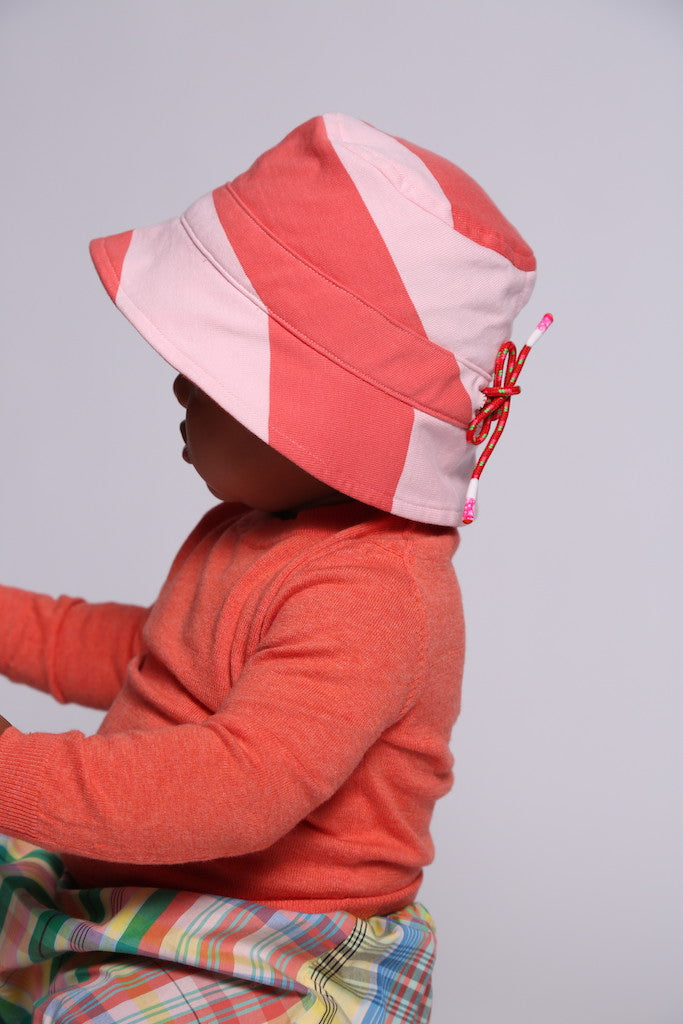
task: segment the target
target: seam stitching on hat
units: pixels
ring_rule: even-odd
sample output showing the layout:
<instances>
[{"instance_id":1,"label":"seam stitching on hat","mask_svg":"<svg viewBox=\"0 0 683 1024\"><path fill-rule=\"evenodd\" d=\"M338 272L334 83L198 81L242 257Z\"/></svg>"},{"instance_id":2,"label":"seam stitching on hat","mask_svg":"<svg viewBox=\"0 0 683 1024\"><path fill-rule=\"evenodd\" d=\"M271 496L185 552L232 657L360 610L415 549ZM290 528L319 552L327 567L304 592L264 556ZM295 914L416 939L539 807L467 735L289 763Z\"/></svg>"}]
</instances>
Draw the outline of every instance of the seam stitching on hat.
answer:
<instances>
[{"instance_id":1,"label":"seam stitching on hat","mask_svg":"<svg viewBox=\"0 0 683 1024\"><path fill-rule=\"evenodd\" d=\"M302 331L279 313L266 306L255 291L248 290L226 270L200 240L182 214L179 219L190 240L204 258L234 287L246 298L318 353L343 368L348 372L413 409L418 409L435 418L466 430L470 421L449 416L422 402L417 401L381 382L369 374L359 370ZM416 334L398 324L355 295L329 279L284 246L279 246L301 264L383 318L388 322L421 342L441 348L429 339ZM491 373L465 360L459 361L453 352L447 349L441 349L452 355L456 370L460 364L485 379L491 378ZM463 390L472 404L472 399L461 381ZM280 244L267 230L263 229L268 236Z\"/></svg>"}]
</instances>

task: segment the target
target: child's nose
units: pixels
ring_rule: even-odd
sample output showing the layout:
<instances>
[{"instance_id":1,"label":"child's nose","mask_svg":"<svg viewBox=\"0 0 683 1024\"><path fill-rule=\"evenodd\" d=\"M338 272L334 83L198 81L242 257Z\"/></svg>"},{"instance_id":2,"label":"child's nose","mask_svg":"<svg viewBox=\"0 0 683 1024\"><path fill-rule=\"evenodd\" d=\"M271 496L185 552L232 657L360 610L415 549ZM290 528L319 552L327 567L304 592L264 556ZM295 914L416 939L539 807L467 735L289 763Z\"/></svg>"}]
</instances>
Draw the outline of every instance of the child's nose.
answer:
<instances>
[{"instance_id":1,"label":"child's nose","mask_svg":"<svg viewBox=\"0 0 683 1024\"><path fill-rule=\"evenodd\" d=\"M187 407L193 386L192 382L188 380L188 379L180 373L175 379L173 383L173 389L175 396L178 401L184 408Z\"/></svg>"}]
</instances>

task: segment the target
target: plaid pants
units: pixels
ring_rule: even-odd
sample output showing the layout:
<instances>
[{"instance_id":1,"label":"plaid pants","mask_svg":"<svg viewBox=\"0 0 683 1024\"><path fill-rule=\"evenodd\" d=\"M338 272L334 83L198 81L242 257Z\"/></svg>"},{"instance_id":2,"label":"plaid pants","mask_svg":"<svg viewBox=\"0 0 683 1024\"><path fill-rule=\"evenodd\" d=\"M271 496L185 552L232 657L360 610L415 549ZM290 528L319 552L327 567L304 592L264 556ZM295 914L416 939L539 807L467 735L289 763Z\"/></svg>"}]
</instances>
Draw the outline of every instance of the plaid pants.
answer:
<instances>
[{"instance_id":1,"label":"plaid pants","mask_svg":"<svg viewBox=\"0 0 683 1024\"><path fill-rule=\"evenodd\" d=\"M386 917L360 919L343 911L327 914L298 913L233 899L142 887L121 887L82 890L67 888L60 857L20 841L0 837L0 1021L4 1024L218 1024L428 1024L435 939L429 913L417 903Z\"/></svg>"}]
</instances>

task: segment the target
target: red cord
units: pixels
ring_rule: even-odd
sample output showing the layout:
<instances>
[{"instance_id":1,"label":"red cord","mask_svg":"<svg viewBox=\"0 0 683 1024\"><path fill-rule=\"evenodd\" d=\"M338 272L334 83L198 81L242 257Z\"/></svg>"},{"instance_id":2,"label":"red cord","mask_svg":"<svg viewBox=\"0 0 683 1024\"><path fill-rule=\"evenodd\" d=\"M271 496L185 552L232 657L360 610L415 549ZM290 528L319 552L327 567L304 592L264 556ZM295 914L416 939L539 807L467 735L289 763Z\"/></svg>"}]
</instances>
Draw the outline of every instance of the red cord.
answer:
<instances>
[{"instance_id":1,"label":"red cord","mask_svg":"<svg viewBox=\"0 0 683 1024\"><path fill-rule=\"evenodd\" d=\"M466 431L467 441L476 445L486 440L495 423L495 430L476 463L467 492L462 518L462 523L469 524L474 520L476 512L478 482L484 468L504 429L509 412L511 396L521 393L516 383L531 348L554 321L552 314L545 314L534 330L518 356L514 344L509 340L502 343L498 351L494 368L492 386L480 389L486 397L485 404L472 420Z\"/></svg>"},{"instance_id":2,"label":"red cord","mask_svg":"<svg viewBox=\"0 0 683 1024\"><path fill-rule=\"evenodd\" d=\"M481 453L472 475L472 480L478 480L504 429L509 413L511 397L520 393L521 389L515 385L531 347L525 344L518 357L513 341L507 340L501 344L496 357L492 385L481 389L487 401L468 426L466 434L467 439L471 444L478 445L487 439L495 423L495 429L490 439ZM463 516L463 522L471 522L474 517L474 505L473 501Z\"/></svg>"}]
</instances>

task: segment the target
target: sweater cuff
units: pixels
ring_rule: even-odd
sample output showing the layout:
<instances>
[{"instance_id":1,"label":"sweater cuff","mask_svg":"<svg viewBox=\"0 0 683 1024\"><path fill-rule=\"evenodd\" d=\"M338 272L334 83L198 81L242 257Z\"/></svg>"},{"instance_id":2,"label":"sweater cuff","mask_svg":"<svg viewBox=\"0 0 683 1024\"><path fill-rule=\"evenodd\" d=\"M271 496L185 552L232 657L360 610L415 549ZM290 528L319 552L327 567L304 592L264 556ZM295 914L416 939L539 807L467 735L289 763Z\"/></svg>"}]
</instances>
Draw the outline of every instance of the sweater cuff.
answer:
<instances>
[{"instance_id":1,"label":"sweater cuff","mask_svg":"<svg viewBox=\"0 0 683 1024\"><path fill-rule=\"evenodd\" d=\"M73 604L80 603L77 599L62 597L55 599L46 595L8 586L0 585L0 672L12 681L29 685L53 696L64 704L65 698L53 681L54 640L64 615Z\"/></svg>"},{"instance_id":2,"label":"sweater cuff","mask_svg":"<svg viewBox=\"0 0 683 1024\"><path fill-rule=\"evenodd\" d=\"M26 734L12 726L0 736L0 832L32 843L36 842L36 827L39 811L39 797L45 790L45 763L46 753L43 734Z\"/></svg>"}]
</instances>

